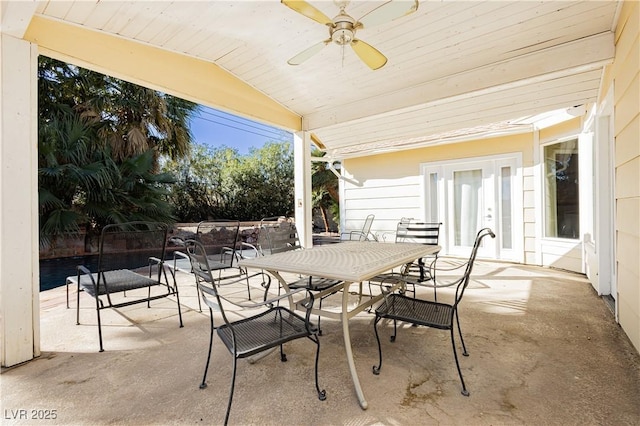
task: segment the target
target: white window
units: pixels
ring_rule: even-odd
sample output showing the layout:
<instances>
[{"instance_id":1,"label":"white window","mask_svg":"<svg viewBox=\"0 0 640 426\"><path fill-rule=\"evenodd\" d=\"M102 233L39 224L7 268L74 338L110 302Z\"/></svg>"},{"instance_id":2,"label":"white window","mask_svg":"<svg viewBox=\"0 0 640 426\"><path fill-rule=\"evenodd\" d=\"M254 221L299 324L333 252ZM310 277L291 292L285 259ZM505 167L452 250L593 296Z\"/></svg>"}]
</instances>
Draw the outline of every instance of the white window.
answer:
<instances>
[{"instance_id":1,"label":"white window","mask_svg":"<svg viewBox=\"0 0 640 426\"><path fill-rule=\"evenodd\" d=\"M545 232L545 237L554 238L579 239L580 235L579 194L579 166L578 139L574 139L544 146L544 177L545 204L544 208Z\"/></svg>"}]
</instances>

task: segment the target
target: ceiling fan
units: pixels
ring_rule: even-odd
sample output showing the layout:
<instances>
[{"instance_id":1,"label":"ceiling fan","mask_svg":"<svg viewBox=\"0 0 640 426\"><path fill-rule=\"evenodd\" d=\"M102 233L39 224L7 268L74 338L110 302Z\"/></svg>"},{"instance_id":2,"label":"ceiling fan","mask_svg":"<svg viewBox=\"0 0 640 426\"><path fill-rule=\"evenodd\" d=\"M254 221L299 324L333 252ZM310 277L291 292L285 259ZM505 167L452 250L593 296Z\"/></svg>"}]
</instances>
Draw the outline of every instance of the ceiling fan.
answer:
<instances>
[{"instance_id":1,"label":"ceiling fan","mask_svg":"<svg viewBox=\"0 0 640 426\"><path fill-rule=\"evenodd\" d=\"M356 31L386 23L416 11L418 7L418 0L404 1L397 1L391 0L372 10L357 20L348 15L345 10L350 1L333 1L340 8L337 16L331 19L322 12L305 1L297 0L281 0L281 3L301 14L317 22L329 27L329 38L318 43L306 49L293 57L287 62L291 65L299 65L321 51L324 47L332 42L342 47L349 45L363 62L373 70L383 67L387 62L387 58L375 48L361 40L356 38Z\"/></svg>"}]
</instances>

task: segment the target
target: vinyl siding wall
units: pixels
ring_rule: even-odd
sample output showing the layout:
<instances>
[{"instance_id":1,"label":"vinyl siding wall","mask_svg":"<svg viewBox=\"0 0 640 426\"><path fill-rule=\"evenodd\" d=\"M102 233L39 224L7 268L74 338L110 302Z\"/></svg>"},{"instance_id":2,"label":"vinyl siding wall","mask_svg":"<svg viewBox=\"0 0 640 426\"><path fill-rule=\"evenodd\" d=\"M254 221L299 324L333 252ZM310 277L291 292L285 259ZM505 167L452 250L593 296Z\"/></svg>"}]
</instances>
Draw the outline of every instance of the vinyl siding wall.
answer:
<instances>
[{"instance_id":1,"label":"vinyl siding wall","mask_svg":"<svg viewBox=\"0 0 640 426\"><path fill-rule=\"evenodd\" d=\"M634 346L640 351L640 219L640 140L640 3L633 1L626 1L623 5L617 25L615 34L616 52L614 63L607 69L601 94L605 95L612 85L614 89L615 185L615 237L618 319L621 326L630 338Z\"/></svg>"},{"instance_id":2,"label":"vinyl siding wall","mask_svg":"<svg viewBox=\"0 0 640 426\"><path fill-rule=\"evenodd\" d=\"M522 153L524 189L525 247L529 247L528 258L535 258L535 245L529 242L535 240L535 213L533 176L534 142L533 133L522 134L425 148L393 153L376 155L345 160L343 164L343 172L346 177L356 180L361 186L341 180L341 194L342 206L341 217L342 229L352 230L360 228L366 216L371 213L376 215L371 231L379 237L388 240L393 237L398 222L403 216L425 221L423 199L424 190L420 170L421 164L453 159L457 160L508 153Z\"/></svg>"}]
</instances>

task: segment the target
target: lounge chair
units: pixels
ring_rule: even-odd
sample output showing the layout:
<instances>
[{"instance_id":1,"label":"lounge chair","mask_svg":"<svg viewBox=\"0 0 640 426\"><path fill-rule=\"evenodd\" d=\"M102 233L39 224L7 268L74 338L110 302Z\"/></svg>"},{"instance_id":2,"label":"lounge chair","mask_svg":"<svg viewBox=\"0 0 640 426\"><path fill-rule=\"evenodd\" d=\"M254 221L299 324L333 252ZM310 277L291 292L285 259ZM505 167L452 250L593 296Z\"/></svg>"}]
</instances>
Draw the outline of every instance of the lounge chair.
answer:
<instances>
[{"instance_id":1,"label":"lounge chair","mask_svg":"<svg viewBox=\"0 0 640 426\"><path fill-rule=\"evenodd\" d=\"M165 253L168 227L165 223L147 222L129 222L127 223L107 225L103 228L99 242L99 258L97 268L92 269L83 265L78 265L76 277L70 277L66 280L77 285L77 324L80 324L80 296L81 290L95 299L97 316L100 352L104 351L102 333L102 327L100 311L107 308L118 308L145 302L150 308L150 301L175 295L181 328L183 325L177 285L168 281L163 263ZM126 292L145 288L149 290L143 295L125 295Z\"/></svg>"}]
</instances>

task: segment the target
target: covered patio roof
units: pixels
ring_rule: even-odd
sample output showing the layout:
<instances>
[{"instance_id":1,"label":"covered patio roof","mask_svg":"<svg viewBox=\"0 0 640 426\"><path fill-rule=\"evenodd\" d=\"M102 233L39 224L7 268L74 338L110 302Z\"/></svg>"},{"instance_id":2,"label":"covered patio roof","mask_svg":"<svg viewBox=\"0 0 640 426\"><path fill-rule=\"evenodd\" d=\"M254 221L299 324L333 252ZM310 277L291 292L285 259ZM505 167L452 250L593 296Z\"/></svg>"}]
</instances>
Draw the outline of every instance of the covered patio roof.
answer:
<instances>
[{"instance_id":1,"label":"covered patio roof","mask_svg":"<svg viewBox=\"0 0 640 426\"><path fill-rule=\"evenodd\" d=\"M300 65L290 66L286 60L328 37L328 28L298 13L278 1L200 1L130 2L79 1L3 2L3 25L11 22L13 34L38 44L40 53L292 131L307 131L315 134L331 158L340 159L399 149L407 149L496 133L530 131L530 127L517 121L536 114L596 102L604 67L614 56L614 27L619 7L618 1L421 1L416 12L393 21L357 31L357 36L387 56L387 65L373 72L350 49L331 44ZM375 1L350 1L345 11L356 20L385 2ZM338 15L339 5L331 1L308 2L329 17Z\"/></svg>"}]
</instances>

